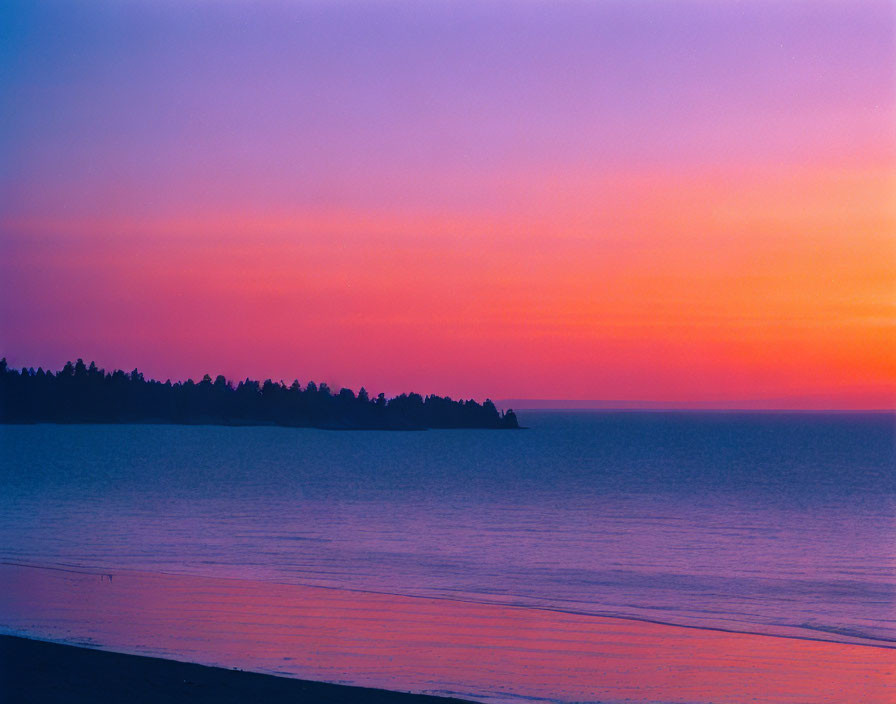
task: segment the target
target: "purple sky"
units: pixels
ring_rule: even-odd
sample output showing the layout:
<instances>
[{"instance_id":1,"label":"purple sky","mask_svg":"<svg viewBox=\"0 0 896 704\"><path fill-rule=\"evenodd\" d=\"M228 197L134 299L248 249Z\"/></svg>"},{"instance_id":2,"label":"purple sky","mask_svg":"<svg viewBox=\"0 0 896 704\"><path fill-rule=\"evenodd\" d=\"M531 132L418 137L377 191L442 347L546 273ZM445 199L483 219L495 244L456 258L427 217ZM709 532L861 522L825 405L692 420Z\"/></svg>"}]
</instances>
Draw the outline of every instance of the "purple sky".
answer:
<instances>
[{"instance_id":1,"label":"purple sky","mask_svg":"<svg viewBox=\"0 0 896 704\"><path fill-rule=\"evenodd\" d=\"M892 283L874 252L892 252L893 210L887 197L896 164L896 23L891 2L746 2L195 2L5 2L0 43L0 351L16 363L58 365L69 357L93 355L105 366L142 366L155 375L178 377L220 370L234 375L335 377L393 391L413 386L453 394L680 400L689 393L678 381L687 365L710 380L689 399L807 395L892 397L896 370L881 359L893 328ZM333 350L358 330L375 338L379 351L368 364ZM235 330L210 342L208 331L190 332L189 319ZM780 361L797 352L819 363L798 373ZM517 349L517 366L491 362L495 348ZM827 324L833 340L855 339L855 349L835 349L818 330ZM560 378L552 388L524 390L534 376ZM439 358L433 368L413 364L423 354ZM763 346L749 342L761 322Z\"/></svg>"}]
</instances>

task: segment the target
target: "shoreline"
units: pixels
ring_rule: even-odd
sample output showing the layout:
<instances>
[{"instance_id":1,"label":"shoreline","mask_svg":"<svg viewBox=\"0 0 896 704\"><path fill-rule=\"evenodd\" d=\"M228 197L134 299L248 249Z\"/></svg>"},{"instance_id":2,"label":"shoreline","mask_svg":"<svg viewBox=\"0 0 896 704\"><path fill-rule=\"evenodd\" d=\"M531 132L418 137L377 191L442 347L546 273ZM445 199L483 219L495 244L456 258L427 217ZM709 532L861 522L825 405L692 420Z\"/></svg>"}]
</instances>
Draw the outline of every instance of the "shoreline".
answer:
<instances>
[{"instance_id":1,"label":"shoreline","mask_svg":"<svg viewBox=\"0 0 896 704\"><path fill-rule=\"evenodd\" d=\"M0 559L0 567L8 567L52 571L103 579L119 576L129 577L156 576L173 578L227 581L241 583L257 581L261 583L299 589L322 590L366 596L393 598L406 600L439 601L505 609L529 609L576 617L629 621L657 626L765 638L774 638L839 645L896 650L896 640L840 630L805 626L793 626L786 630L739 629L722 625L701 624L671 621L641 615L610 612L600 612L541 604L531 604L471 599L454 596L409 593L350 587L263 580L249 580L239 577L212 575L200 575L180 572L162 571L151 572L133 569L121 569L111 572L103 569L72 566L61 564L40 564ZM30 639L42 640L29 636L21 636ZM13 635L0 632L0 636Z\"/></svg>"},{"instance_id":2,"label":"shoreline","mask_svg":"<svg viewBox=\"0 0 896 704\"><path fill-rule=\"evenodd\" d=\"M528 430L526 426L501 427L491 426L413 426L404 427L386 426L315 425L302 425L266 422L213 422L209 421L181 422L166 420L137 420L129 421L79 420L68 421L62 420L0 420L0 426L30 426L43 425L66 426L144 426L207 427L236 428L278 428L308 430L339 431L394 432L454 431L507 430Z\"/></svg>"},{"instance_id":3,"label":"shoreline","mask_svg":"<svg viewBox=\"0 0 896 704\"><path fill-rule=\"evenodd\" d=\"M896 649L826 641L733 633L529 608L212 577L118 572L111 581L101 574L0 565L0 623L7 634L58 642L175 661L190 660L209 666L237 666L245 671L433 696L450 695L497 704L517 704L522 701L685 701L733 704L750 700L790 704L842 704L845 700L881 704L891 702ZM52 667L43 674L55 680Z\"/></svg>"},{"instance_id":4,"label":"shoreline","mask_svg":"<svg viewBox=\"0 0 896 704\"><path fill-rule=\"evenodd\" d=\"M425 694L415 694L389 690L320 682L270 674L208 666L156 657L123 653L11 635L0 635L0 686L6 703L28 702L35 704L85 704L103 700L116 702L127 701L131 704L152 704L159 702L202 704L227 704L233 702L300 703L305 702L356 702L360 704L469 704L469 700Z\"/></svg>"}]
</instances>

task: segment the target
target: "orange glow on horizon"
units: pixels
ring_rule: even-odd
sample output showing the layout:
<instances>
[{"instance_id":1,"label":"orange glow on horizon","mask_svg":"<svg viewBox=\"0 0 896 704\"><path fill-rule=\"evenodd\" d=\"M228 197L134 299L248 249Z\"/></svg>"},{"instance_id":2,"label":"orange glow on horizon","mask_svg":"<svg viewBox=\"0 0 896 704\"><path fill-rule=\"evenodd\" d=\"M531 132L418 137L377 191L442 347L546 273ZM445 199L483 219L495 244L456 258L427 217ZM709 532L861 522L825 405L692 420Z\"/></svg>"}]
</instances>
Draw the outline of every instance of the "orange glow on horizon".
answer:
<instances>
[{"instance_id":1,"label":"orange glow on horizon","mask_svg":"<svg viewBox=\"0 0 896 704\"><path fill-rule=\"evenodd\" d=\"M238 378L248 375L324 380L394 392L409 390L479 397L633 399L688 402L816 397L837 408L890 406L896 390L896 273L894 173L879 166L860 169L793 170L719 179L712 175L600 179L589 193L578 176L524 208L464 214L318 210L292 214L96 220L20 219L3 223L17 243L3 270L13 278L31 272L21 283L53 322L53 338L66 341L64 355L95 355L101 364L140 367L161 378L221 371ZM79 298L67 304L53 297L56 281L69 281Z\"/></svg>"}]
</instances>

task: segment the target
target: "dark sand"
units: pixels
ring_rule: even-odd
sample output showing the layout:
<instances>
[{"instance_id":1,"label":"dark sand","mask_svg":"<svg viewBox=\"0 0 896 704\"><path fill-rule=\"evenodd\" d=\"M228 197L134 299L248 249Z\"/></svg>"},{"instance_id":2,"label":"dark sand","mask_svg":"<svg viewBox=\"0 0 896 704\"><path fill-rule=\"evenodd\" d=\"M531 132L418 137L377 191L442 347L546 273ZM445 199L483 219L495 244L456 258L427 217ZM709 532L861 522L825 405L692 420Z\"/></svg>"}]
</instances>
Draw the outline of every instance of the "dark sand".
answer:
<instances>
[{"instance_id":1,"label":"dark sand","mask_svg":"<svg viewBox=\"0 0 896 704\"><path fill-rule=\"evenodd\" d=\"M0 700L3 704L88 703L156 704L162 702L200 704L307 702L356 702L360 704L459 704L463 700L323 683L198 665L156 658L122 654L9 636L0 636Z\"/></svg>"}]
</instances>

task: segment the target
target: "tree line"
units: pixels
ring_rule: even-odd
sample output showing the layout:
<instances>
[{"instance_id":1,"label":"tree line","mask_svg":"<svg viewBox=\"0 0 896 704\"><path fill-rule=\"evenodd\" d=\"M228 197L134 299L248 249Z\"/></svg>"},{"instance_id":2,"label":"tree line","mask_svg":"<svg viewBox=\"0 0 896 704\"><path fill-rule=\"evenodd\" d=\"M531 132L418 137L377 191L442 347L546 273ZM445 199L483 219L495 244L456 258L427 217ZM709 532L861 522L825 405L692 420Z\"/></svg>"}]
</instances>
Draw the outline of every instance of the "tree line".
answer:
<instances>
[{"instance_id":1,"label":"tree line","mask_svg":"<svg viewBox=\"0 0 896 704\"><path fill-rule=\"evenodd\" d=\"M214 380L206 374L201 381L165 382L147 379L136 369L128 373L121 370L107 372L92 362L87 365L80 359L56 372L30 368L13 369L4 358L0 361L0 423L154 423L244 425L272 425L342 429L518 428L517 418L511 409L502 414L489 399L483 403L412 393L387 399L383 393L371 398L363 387L357 394L344 387L336 394L324 383L309 382L304 388L296 380L290 385L268 379L262 383L248 379L235 384L219 374Z\"/></svg>"}]
</instances>

